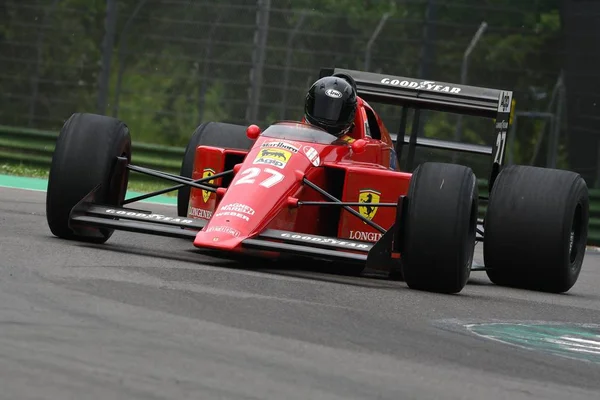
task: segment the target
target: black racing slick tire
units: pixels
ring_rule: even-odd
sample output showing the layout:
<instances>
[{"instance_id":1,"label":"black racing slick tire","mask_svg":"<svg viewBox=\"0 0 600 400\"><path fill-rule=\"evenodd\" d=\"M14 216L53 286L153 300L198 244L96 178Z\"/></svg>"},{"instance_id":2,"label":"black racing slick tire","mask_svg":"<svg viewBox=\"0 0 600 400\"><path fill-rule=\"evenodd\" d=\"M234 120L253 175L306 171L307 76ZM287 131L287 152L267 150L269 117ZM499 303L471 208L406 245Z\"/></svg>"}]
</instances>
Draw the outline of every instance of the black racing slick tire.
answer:
<instances>
[{"instance_id":1,"label":"black racing slick tire","mask_svg":"<svg viewBox=\"0 0 600 400\"><path fill-rule=\"evenodd\" d=\"M186 147L180 171L180 175L188 178L192 177L195 160L196 150L198 146L203 145L230 149L249 150L255 142L247 137L245 126L226 123L214 122L209 122L202 124L196 128ZM178 208L178 216L187 217L191 189L188 185L178 190L177 206Z\"/></svg>"},{"instance_id":2,"label":"black racing slick tire","mask_svg":"<svg viewBox=\"0 0 600 400\"><path fill-rule=\"evenodd\" d=\"M576 282L580 273L585 253L588 232L589 212L589 197L587 185L579 174L568 171L527 166L507 166L500 172L493 186L484 222L484 260L488 277L494 284L539 291L559 293L568 291Z\"/></svg>"},{"instance_id":3,"label":"black racing slick tire","mask_svg":"<svg viewBox=\"0 0 600 400\"><path fill-rule=\"evenodd\" d=\"M473 258L476 236L478 193L476 177L470 168L460 165L440 163L425 163L418 166L412 176L407 197L406 215L402 215L402 274L407 285L413 289L451 294L461 292L469 279Z\"/></svg>"},{"instance_id":4,"label":"black racing slick tire","mask_svg":"<svg viewBox=\"0 0 600 400\"><path fill-rule=\"evenodd\" d=\"M57 139L50 168L46 198L46 212L48 225L54 235L61 238L98 243L102 243L109 239L114 230L92 228L76 232L69 227L69 220L71 209L98 185L102 185L96 194L95 201L102 204L116 205L124 200L128 181L127 169L120 177L114 177L113 170L117 157L126 157L129 164L131 160L131 140L128 127L118 119L100 115L75 113L64 124Z\"/></svg>"}]
</instances>

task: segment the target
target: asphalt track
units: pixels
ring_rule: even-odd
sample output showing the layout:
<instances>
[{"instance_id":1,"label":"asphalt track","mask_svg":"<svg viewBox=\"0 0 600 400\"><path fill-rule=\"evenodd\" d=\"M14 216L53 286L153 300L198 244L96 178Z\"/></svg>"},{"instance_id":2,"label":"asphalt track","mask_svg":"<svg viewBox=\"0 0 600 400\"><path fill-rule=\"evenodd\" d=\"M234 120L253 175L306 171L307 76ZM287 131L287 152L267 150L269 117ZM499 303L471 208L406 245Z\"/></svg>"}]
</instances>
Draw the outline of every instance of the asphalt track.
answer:
<instances>
[{"instance_id":1,"label":"asphalt track","mask_svg":"<svg viewBox=\"0 0 600 400\"><path fill-rule=\"evenodd\" d=\"M580 280L567 295L551 295L492 286L483 273L476 273L461 295L448 296L412 291L404 283L369 277L354 277L310 271L260 261L234 262L203 255L183 240L117 232L105 245L89 245L54 239L45 222L45 193L0 188L0 399L396 399L600 399L600 365L519 348L472 335L460 325L469 321L509 320L562 321L585 323L600 322L600 254L588 253ZM149 210L173 215L174 207L146 205Z\"/></svg>"}]
</instances>

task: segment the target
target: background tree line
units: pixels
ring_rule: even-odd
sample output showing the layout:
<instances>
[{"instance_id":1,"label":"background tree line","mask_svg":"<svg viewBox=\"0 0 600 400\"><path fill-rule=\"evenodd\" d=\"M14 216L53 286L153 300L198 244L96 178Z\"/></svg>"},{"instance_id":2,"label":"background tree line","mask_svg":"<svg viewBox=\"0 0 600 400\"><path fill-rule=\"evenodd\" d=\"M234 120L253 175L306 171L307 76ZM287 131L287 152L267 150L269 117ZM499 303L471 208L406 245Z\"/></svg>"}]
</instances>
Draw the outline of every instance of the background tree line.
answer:
<instances>
[{"instance_id":1,"label":"background tree line","mask_svg":"<svg viewBox=\"0 0 600 400\"><path fill-rule=\"evenodd\" d=\"M488 28L472 53L469 63L468 84L514 90L518 110L545 110L561 69L559 0L272 0L270 5L263 77L257 117L263 125L279 119L295 119L301 116L305 91L316 78L321 67L334 66L357 69L364 69L367 43L385 12L390 15L371 49L370 71L441 81L459 82L463 53L483 20ZM256 64L257 5L255 1L235 0L117 0L116 33L111 62L107 114L117 116L127 122L135 140L183 146L198 123L209 120L246 123L252 69ZM106 18L106 0L1 0L0 8L0 124L57 130L72 112L96 112ZM528 162L535 149L543 121L526 119L520 121L515 150L515 162ZM447 138L453 137L456 121L455 115L427 113L425 135ZM493 139L492 121L467 118L464 122L464 138L475 143L490 144ZM380 107L390 130L397 130L398 108Z\"/></svg>"}]
</instances>

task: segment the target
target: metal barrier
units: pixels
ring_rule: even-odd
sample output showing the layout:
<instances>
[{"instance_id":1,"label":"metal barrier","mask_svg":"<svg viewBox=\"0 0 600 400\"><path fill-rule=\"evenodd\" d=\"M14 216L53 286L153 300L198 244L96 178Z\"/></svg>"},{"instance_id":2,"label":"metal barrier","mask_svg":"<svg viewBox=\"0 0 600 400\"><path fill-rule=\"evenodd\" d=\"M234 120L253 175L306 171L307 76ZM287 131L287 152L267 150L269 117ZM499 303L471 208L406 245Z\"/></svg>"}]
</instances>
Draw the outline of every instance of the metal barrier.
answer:
<instances>
[{"instance_id":1,"label":"metal barrier","mask_svg":"<svg viewBox=\"0 0 600 400\"><path fill-rule=\"evenodd\" d=\"M20 163L24 165L40 168L49 168L58 132L4 126L0 125L0 163ZM132 142L132 162L138 165L161 170L175 174L179 173L184 152L184 148L163 146ZM136 179L156 179L143 176L138 177L136 173Z\"/></svg>"},{"instance_id":2,"label":"metal barrier","mask_svg":"<svg viewBox=\"0 0 600 400\"><path fill-rule=\"evenodd\" d=\"M44 169L49 168L58 132L4 126L0 125L0 163L21 164ZM177 147L172 147L132 142L132 162L138 165L173 173L178 174L180 170L184 149ZM588 240L588 245L600 246L600 189L590 189L590 216ZM487 195L487 180L478 180L480 195ZM157 179L136 173L132 179L141 180L150 180ZM485 214L485 203L479 206L480 218Z\"/></svg>"}]
</instances>

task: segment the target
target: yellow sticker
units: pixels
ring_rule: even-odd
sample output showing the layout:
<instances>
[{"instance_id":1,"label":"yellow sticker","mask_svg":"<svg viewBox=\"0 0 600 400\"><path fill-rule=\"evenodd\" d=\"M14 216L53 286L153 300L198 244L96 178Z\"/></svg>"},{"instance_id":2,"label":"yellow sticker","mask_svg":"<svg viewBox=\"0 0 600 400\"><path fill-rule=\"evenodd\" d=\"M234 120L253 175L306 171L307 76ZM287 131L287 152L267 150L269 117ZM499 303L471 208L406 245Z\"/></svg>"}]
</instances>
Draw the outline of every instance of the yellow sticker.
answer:
<instances>
[{"instance_id":1,"label":"yellow sticker","mask_svg":"<svg viewBox=\"0 0 600 400\"><path fill-rule=\"evenodd\" d=\"M292 156L292 154L290 151L273 148L261 148L258 153L253 163L254 164L264 164L272 166L283 169Z\"/></svg>"}]
</instances>

